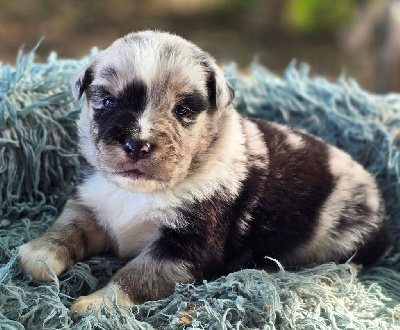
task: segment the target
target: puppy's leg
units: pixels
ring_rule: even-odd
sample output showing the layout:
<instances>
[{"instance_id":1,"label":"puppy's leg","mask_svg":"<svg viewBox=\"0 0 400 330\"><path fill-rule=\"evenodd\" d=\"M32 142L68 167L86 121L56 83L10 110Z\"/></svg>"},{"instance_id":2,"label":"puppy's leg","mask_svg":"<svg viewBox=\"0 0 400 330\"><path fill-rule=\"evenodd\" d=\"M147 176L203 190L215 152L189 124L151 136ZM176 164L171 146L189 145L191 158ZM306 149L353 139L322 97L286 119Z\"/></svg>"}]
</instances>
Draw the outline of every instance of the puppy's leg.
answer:
<instances>
[{"instance_id":1,"label":"puppy's leg","mask_svg":"<svg viewBox=\"0 0 400 330\"><path fill-rule=\"evenodd\" d=\"M100 253L107 250L111 247L111 243L105 230L97 224L89 210L83 205L71 198L67 203L63 211L60 216L50 228L40 237L20 246L19 251L21 258L21 266L25 273L32 276L34 280L49 282L51 278L47 264L54 272L57 276L78 261L82 260L91 255Z\"/></svg>"},{"instance_id":2,"label":"puppy's leg","mask_svg":"<svg viewBox=\"0 0 400 330\"><path fill-rule=\"evenodd\" d=\"M176 282L181 283L189 283L194 281L194 277L191 273L192 268L189 264L182 261L161 259L149 250L145 250L138 256L117 272L106 287L87 296L83 296L76 300L70 308L71 312L86 312L94 308L98 310L103 302L103 297L106 292L108 297L105 301L110 301L110 297L115 293L116 303L121 306L130 307L134 304L139 304L149 300L156 300L164 298L170 295L174 292Z\"/></svg>"}]
</instances>

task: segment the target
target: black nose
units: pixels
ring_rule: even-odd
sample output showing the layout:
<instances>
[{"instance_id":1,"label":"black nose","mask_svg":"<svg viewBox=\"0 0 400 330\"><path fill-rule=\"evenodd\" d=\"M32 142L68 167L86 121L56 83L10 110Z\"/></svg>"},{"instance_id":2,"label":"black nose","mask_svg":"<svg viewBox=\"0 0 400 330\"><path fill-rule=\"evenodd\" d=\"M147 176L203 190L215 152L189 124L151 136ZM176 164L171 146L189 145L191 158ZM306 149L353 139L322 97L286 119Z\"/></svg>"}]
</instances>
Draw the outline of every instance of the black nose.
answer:
<instances>
[{"instance_id":1,"label":"black nose","mask_svg":"<svg viewBox=\"0 0 400 330\"><path fill-rule=\"evenodd\" d=\"M127 139L129 140L126 140L123 147L128 156L134 160L144 159L145 158L149 156L152 151L153 147L152 146L149 142L145 141L132 139Z\"/></svg>"}]
</instances>

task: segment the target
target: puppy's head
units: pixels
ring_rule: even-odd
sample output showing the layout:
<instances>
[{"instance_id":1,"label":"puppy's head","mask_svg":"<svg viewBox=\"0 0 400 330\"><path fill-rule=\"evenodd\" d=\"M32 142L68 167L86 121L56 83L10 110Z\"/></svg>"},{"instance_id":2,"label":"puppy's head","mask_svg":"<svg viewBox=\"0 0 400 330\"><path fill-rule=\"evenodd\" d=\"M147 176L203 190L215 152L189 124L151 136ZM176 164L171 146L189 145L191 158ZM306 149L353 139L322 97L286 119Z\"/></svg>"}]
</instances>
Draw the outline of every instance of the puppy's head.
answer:
<instances>
[{"instance_id":1,"label":"puppy's head","mask_svg":"<svg viewBox=\"0 0 400 330\"><path fill-rule=\"evenodd\" d=\"M226 83L222 74L211 57L191 43L177 36L166 33L146 31L128 35L116 41L108 48L101 52L97 56L73 81L73 94L77 100L85 93L86 98L79 122L81 152L93 166L99 170L111 181L123 188L133 191L151 191L172 187L192 174L201 163L206 160L210 149L218 137L219 122L233 100L233 91Z\"/></svg>"}]
</instances>

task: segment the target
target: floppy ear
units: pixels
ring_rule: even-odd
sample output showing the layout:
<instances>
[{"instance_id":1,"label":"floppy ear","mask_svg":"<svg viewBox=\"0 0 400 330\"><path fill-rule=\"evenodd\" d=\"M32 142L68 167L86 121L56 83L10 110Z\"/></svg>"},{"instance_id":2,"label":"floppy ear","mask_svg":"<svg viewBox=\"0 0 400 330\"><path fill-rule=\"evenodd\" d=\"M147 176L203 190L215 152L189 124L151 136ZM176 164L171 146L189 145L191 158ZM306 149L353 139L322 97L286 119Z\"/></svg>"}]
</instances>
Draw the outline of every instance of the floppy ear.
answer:
<instances>
[{"instance_id":1,"label":"floppy ear","mask_svg":"<svg viewBox=\"0 0 400 330\"><path fill-rule=\"evenodd\" d=\"M72 84L71 84L73 96L77 102L82 96L84 92L87 88L92 82L94 78L94 74L92 66L88 66L81 70L72 80Z\"/></svg>"},{"instance_id":2,"label":"floppy ear","mask_svg":"<svg viewBox=\"0 0 400 330\"><path fill-rule=\"evenodd\" d=\"M216 81L216 102L218 107L228 107L233 101L235 94L233 89L228 83L226 80L222 71L219 67L215 65L217 67L213 70L215 71Z\"/></svg>"},{"instance_id":3,"label":"floppy ear","mask_svg":"<svg viewBox=\"0 0 400 330\"><path fill-rule=\"evenodd\" d=\"M202 62L203 65L206 69L207 75L207 80L206 84L210 103L216 109L228 107L232 102L235 94L233 89L227 82L220 68L213 61L208 63Z\"/></svg>"}]
</instances>

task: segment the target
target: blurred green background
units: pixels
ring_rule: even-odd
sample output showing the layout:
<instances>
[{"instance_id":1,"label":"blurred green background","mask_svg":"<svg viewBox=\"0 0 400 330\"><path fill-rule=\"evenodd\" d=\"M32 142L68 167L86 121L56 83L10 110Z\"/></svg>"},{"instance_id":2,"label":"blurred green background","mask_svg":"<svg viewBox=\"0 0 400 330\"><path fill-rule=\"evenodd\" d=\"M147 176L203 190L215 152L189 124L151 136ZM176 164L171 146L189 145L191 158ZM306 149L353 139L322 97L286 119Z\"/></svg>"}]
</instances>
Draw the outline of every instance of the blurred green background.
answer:
<instances>
[{"instance_id":1,"label":"blurred green background","mask_svg":"<svg viewBox=\"0 0 400 330\"><path fill-rule=\"evenodd\" d=\"M88 54L93 46L106 47L114 40L132 31L147 29L159 29L176 33L192 41L212 54L222 64L235 61L243 71L255 57L272 71L280 75L292 59L311 64L313 74L322 75L333 81L342 74L356 78L364 88L377 92L400 91L400 17L399 0L134 0L88 0L0 0L0 62L14 64L19 48L24 44L26 50L33 48L40 38L44 38L37 52L38 60L43 61L53 49L60 57L79 58Z\"/></svg>"}]
</instances>

